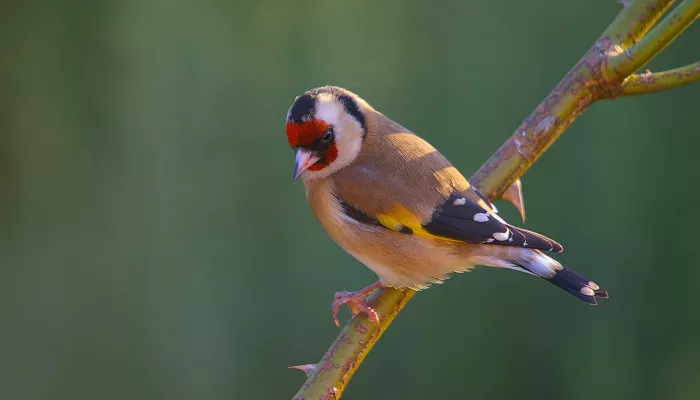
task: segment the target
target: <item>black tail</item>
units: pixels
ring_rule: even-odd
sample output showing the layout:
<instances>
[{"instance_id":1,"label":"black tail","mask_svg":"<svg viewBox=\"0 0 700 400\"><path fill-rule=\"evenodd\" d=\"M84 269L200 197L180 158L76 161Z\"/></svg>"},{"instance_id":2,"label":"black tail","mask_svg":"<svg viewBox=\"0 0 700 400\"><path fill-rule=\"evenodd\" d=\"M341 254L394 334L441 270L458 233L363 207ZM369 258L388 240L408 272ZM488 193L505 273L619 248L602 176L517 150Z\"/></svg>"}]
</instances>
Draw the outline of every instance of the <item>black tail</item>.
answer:
<instances>
[{"instance_id":1,"label":"black tail","mask_svg":"<svg viewBox=\"0 0 700 400\"><path fill-rule=\"evenodd\" d=\"M599 287L596 283L581 275L572 269L562 266L562 269L556 270L553 276L543 278L585 302L592 305L597 305L596 298L608 298L607 291Z\"/></svg>"},{"instance_id":2,"label":"black tail","mask_svg":"<svg viewBox=\"0 0 700 400\"><path fill-rule=\"evenodd\" d=\"M597 305L596 298L608 298L608 293L594 282L570 268L563 266L558 262L545 254L541 251L532 249L522 249L518 255L517 260L499 260L500 262L493 263L493 257L484 259L484 265L489 265L517 270L542 278L550 282L581 300L592 305Z\"/></svg>"}]
</instances>

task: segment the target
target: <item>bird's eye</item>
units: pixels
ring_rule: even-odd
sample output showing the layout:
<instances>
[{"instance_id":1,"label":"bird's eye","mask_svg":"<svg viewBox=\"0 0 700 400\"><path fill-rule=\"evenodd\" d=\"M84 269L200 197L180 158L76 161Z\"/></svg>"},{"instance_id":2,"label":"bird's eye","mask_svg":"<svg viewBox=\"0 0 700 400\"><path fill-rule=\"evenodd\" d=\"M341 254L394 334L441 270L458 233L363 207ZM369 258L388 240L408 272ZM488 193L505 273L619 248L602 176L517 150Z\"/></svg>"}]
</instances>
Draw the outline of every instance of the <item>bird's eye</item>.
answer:
<instances>
[{"instance_id":1,"label":"bird's eye","mask_svg":"<svg viewBox=\"0 0 700 400\"><path fill-rule=\"evenodd\" d=\"M328 127L324 132L321 137L322 142L327 143L331 142L332 141L334 137L334 133L333 128Z\"/></svg>"}]
</instances>

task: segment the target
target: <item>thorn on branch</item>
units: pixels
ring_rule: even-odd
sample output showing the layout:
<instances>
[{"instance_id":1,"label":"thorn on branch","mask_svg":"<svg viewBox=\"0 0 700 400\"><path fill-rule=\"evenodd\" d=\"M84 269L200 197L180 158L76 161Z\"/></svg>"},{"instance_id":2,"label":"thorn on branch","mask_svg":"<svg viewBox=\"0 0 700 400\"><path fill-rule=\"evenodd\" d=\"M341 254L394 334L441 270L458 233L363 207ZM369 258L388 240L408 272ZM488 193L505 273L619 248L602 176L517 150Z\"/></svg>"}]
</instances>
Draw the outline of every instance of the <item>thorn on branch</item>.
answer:
<instances>
[{"instance_id":1,"label":"thorn on branch","mask_svg":"<svg viewBox=\"0 0 700 400\"><path fill-rule=\"evenodd\" d=\"M304 372L307 377L311 374L315 368L317 364L303 364L305 365L301 365L289 366L288 369L296 369L301 371Z\"/></svg>"},{"instance_id":2,"label":"thorn on branch","mask_svg":"<svg viewBox=\"0 0 700 400\"><path fill-rule=\"evenodd\" d=\"M525 213L523 196L522 191L522 184L520 179L517 179L504 193L500 198L512 203L515 206L519 213L523 222L525 222Z\"/></svg>"}]
</instances>

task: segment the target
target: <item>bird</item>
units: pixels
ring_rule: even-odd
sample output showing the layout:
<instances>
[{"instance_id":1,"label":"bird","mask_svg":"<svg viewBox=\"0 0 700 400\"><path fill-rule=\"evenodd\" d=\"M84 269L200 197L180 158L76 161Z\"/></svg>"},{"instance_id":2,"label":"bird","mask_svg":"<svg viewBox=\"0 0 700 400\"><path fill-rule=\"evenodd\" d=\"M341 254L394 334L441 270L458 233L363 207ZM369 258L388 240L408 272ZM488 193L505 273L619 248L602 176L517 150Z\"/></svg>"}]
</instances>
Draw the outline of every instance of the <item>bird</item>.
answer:
<instances>
[{"instance_id":1,"label":"bird","mask_svg":"<svg viewBox=\"0 0 700 400\"><path fill-rule=\"evenodd\" d=\"M362 311L379 327L379 315L366 303L366 296L380 287L420 290L444 281L453 273L466 272L477 266L484 266L510 269L544 279L588 304L597 305L596 298L608 298L608 293L594 282L545 254L563 252L562 246L548 237L510 224L498 215L497 209L431 144L378 111L353 92L336 86L323 86L309 90L295 98L286 115L286 133L289 145L296 155L292 182L302 179L309 205L318 222L339 246L378 276L378 281L356 292L340 291L336 293L331 307L334 321L338 325L337 312L345 304L355 315Z\"/></svg>"}]
</instances>

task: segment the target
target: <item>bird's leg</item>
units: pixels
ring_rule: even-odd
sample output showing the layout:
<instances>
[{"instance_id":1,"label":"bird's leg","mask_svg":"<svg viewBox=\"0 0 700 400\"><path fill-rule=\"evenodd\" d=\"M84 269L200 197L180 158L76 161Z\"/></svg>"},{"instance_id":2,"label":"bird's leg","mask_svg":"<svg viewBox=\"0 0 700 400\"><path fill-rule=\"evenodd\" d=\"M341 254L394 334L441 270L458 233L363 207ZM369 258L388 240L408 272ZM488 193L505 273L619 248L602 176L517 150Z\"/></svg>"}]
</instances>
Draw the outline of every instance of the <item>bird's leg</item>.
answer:
<instances>
[{"instance_id":1,"label":"bird's leg","mask_svg":"<svg viewBox=\"0 0 700 400\"><path fill-rule=\"evenodd\" d=\"M337 315L339 309L342 305L346 304L354 315L356 315L360 312L367 314L368 318L375 323L378 331L380 330L379 318L377 314L366 302L366 296L375 290L384 286L378 281L356 292L342 291L336 291L332 305L332 311L335 324L339 326Z\"/></svg>"}]
</instances>

